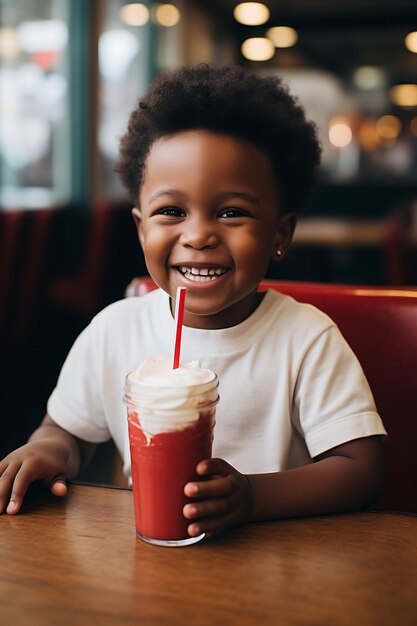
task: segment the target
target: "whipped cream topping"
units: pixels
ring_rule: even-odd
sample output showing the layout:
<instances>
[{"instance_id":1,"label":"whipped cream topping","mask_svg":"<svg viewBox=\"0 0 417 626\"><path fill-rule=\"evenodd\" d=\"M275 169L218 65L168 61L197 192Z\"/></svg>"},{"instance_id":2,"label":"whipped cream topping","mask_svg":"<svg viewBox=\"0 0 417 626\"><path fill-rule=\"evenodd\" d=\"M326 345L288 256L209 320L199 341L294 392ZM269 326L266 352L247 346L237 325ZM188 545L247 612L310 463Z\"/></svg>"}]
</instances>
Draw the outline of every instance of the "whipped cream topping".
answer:
<instances>
[{"instance_id":1,"label":"whipped cream topping","mask_svg":"<svg viewBox=\"0 0 417 626\"><path fill-rule=\"evenodd\" d=\"M165 357L146 359L137 369L128 375L125 391L125 402L130 410L136 409L141 427L147 433L151 435L163 432L168 432L189 426L198 420L201 408L217 401L218 397L217 390L218 382L216 375L210 370L201 368L199 361L192 361L188 363L180 363L180 367L172 370L172 361Z\"/></svg>"},{"instance_id":2,"label":"whipped cream topping","mask_svg":"<svg viewBox=\"0 0 417 626\"><path fill-rule=\"evenodd\" d=\"M202 369L198 360L180 364L179 368L172 370L172 361L166 357L150 357L144 361L132 375L134 381L154 387L163 387L196 385L208 383L214 380L215 374L210 370Z\"/></svg>"}]
</instances>

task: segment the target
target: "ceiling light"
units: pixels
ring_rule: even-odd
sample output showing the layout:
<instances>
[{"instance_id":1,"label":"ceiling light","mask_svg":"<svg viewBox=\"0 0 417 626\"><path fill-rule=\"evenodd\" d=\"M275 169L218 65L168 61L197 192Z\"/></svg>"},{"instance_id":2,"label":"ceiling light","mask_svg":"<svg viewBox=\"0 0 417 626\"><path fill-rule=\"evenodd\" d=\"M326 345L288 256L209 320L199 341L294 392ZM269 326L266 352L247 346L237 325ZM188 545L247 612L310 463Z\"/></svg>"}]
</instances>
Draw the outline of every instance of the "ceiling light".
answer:
<instances>
[{"instance_id":1,"label":"ceiling light","mask_svg":"<svg viewBox=\"0 0 417 626\"><path fill-rule=\"evenodd\" d=\"M171 4L161 4L156 7L155 12L155 19L158 24L165 27L171 27L176 25L180 20L181 15L179 9L175 5Z\"/></svg>"},{"instance_id":2,"label":"ceiling light","mask_svg":"<svg viewBox=\"0 0 417 626\"><path fill-rule=\"evenodd\" d=\"M263 24L268 21L270 14L269 8L264 4L256 2L245 2L237 5L234 9L233 14L236 20L241 24L254 26Z\"/></svg>"},{"instance_id":3,"label":"ceiling light","mask_svg":"<svg viewBox=\"0 0 417 626\"><path fill-rule=\"evenodd\" d=\"M406 37L404 42L407 49L413 53L417 53L417 31L413 31L413 32L408 33Z\"/></svg>"},{"instance_id":4,"label":"ceiling light","mask_svg":"<svg viewBox=\"0 0 417 626\"><path fill-rule=\"evenodd\" d=\"M417 106L417 84L400 84L393 87L390 91L390 96L393 103L399 106L406 107L412 107Z\"/></svg>"},{"instance_id":5,"label":"ceiling light","mask_svg":"<svg viewBox=\"0 0 417 626\"><path fill-rule=\"evenodd\" d=\"M332 145L339 148L343 148L348 146L352 140L352 131L349 124L348 119L342 116L337 116L330 121L329 130L329 139Z\"/></svg>"},{"instance_id":6,"label":"ceiling light","mask_svg":"<svg viewBox=\"0 0 417 626\"><path fill-rule=\"evenodd\" d=\"M122 21L126 24L130 26L143 26L148 22L149 18L149 9L144 4L138 3L131 3L123 6L120 10L120 16Z\"/></svg>"},{"instance_id":7,"label":"ceiling light","mask_svg":"<svg viewBox=\"0 0 417 626\"><path fill-rule=\"evenodd\" d=\"M268 38L260 37L256 37L254 38L250 38L244 41L241 47L241 51L243 56L249 60L256 61L265 61L271 59L275 53L275 49L273 44Z\"/></svg>"},{"instance_id":8,"label":"ceiling light","mask_svg":"<svg viewBox=\"0 0 417 626\"><path fill-rule=\"evenodd\" d=\"M294 46L298 39L298 33L294 28L286 26L278 26L268 29L266 34L268 38L272 41L275 47L280 48L286 48Z\"/></svg>"},{"instance_id":9,"label":"ceiling light","mask_svg":"<svg viewBox=\"0 0 417 626\"><path fill-rule=\"evenodd\" d=\"M401 123L399 119L395 116L391 115L385 115L380 117L376 123L376 130L379 136L384 139L392 140L397 138L401 131Z\"/></svg>"},{"instance_id":10,"label":"ceiling light","mask_svg":"<svg viewBox=\"0 0 417 626\"><path fill-rule=\"evenodd\" d=\"M380 68L372 66L361 66L354 71L353 78L354 82L359 89L366 90L370 90L380 88L384 86L386 82L385 72Z\"/></svg>"},{"instance_id":11,"label":"ceiling light","mask_svg":"<svg viewBox=\"0 0 417 626\"><path fill-rule=\"evenodd\" d=\"M374 120L370 118L365 118L362 122L359 127L358 132L358 136L361 148L366 151L373 151L379 146L380 142L380 138L377 132L376 128L376 124Z\"/></svg>"}]
</instances>

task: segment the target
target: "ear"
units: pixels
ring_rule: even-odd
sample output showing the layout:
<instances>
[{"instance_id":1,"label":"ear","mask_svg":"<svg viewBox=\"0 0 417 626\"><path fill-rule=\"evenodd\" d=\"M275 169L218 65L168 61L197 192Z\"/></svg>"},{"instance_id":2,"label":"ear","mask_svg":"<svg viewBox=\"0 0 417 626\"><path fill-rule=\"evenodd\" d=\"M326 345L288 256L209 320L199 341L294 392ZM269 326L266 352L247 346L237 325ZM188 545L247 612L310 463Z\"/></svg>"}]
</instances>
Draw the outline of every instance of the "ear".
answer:
<instances>
[{"instance_id":1,"label":"ear","mask_svg":"<svg viewBox=\"0 0 417 626\"><path fill-rule=\"evenodd\" d=\"M273 249L272 254L272 261L279 261L283 259L287 250L291 243L297 222L297 215L294 213L287 213L280 217Z\"/></svg>"},{"instance_id":2,"label":"ear","mask_svg":"<svg viewBox=\"0 0 417 626\"><path fill-rule=\"evenodd\" d=\"M131 214L135 223L137 231L139 241L142 248L143 249L144 249L144 245L143 226L142 217L140 209L136 207L135 207L131 210Z\"/></svg>"}]
</instances>

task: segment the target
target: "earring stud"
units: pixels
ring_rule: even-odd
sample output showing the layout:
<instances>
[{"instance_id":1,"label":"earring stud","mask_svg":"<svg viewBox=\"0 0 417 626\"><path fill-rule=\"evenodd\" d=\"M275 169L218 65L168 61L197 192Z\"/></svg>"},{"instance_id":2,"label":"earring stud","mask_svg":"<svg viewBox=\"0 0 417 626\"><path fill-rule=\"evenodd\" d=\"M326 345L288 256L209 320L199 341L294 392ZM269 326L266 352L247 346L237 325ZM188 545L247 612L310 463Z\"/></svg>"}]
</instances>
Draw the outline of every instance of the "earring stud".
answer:
<instances>
[{"instance_id":1,"label":"earring stud","mask_svg":"<svg viewBox=\"0 0 417 626\"><path fill-rule=\"evenodd\" d=\"M276 250L276 255L279 257L281 257L283 253L281 249L280 248Z\"/></svg>"}]
</instances>

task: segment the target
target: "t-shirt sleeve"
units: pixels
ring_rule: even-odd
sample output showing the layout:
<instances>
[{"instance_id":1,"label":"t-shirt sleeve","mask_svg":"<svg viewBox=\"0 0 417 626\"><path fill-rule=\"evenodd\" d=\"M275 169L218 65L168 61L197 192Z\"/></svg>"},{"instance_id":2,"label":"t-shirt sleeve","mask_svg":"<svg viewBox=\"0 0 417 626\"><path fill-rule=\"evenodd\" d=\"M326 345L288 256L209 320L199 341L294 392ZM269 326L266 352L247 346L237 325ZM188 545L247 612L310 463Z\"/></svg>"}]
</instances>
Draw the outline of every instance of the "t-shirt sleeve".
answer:
<instances>
[{"instance_id":1,"label":"t-shirt sleeve","mask_svg":"<svg viewBox=\"0 0 417 626\"><path fill-rule=\"evenodd\" d=\"M47 411L50 417L60 426L72 434L84 440L97 443L110 439L110 434L108 429L102 402L101 385L101 368L99 332L96 321L94 319L79 336L72 347L65 361L60 373L57 384L50 397L47 404Z\"/></svg>"},{"instance_id":2,"label":"t-shirt sleeve","mask_svg":"<svg viewBox=\"0 0 417 626\"><path fill-rule=\"evenodd\" d=\"M322 332L315 340L306 352L301 364L295 389L293 422L295 427L304 438L310 455L314 457L334 447L355 439L375 435L387 436L381 419L378 415L373 396L358 359L336 326L332 325Z\"/></svg>"}]
</instances>

